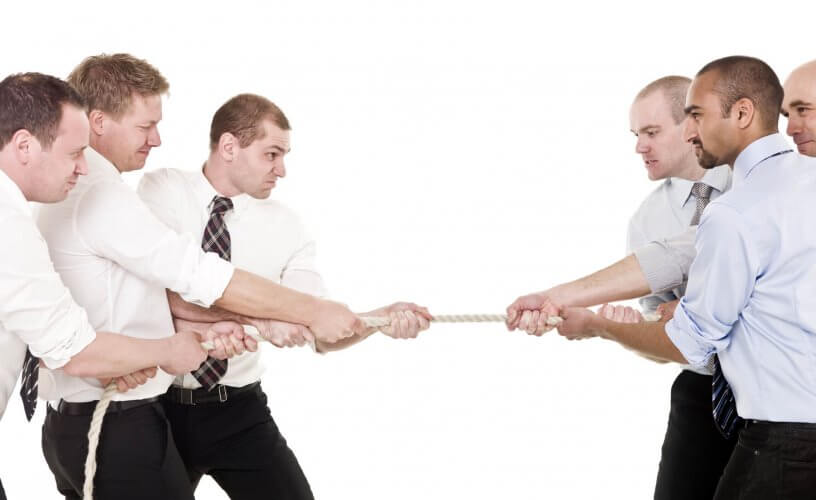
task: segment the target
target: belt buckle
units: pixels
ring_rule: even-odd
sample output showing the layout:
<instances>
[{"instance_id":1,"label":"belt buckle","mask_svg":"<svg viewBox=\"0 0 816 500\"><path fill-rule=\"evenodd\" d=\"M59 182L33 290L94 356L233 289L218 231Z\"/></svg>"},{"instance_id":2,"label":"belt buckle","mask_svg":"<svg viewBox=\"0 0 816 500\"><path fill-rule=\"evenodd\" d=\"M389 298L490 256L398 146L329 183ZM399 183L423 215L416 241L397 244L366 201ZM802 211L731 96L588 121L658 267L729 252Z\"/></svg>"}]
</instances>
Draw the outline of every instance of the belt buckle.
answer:
<instances>
[{"instance_id":1,"label":"belt buckle","mask_svg":"<svg viewBox=\"0 0 816 500\"><path fill-rule=\"evenodd\" d=\"M223 403L223 402L227 401L228 397L226 386L222 385L218 385L218 392L219 402Z\"/></svg>"},{"instance_id":2,"label":"belt buckle","mask_svg":"<svg viewBox=\"0 0 816 500\"><path fill-rule=\"evenodd\" d=\"M181 404L194 406L196 404L193 398L193 390L191 389L180 388L180 400ZM187 396L185 399L185 395Z\"/></svg>"}]
</instances>

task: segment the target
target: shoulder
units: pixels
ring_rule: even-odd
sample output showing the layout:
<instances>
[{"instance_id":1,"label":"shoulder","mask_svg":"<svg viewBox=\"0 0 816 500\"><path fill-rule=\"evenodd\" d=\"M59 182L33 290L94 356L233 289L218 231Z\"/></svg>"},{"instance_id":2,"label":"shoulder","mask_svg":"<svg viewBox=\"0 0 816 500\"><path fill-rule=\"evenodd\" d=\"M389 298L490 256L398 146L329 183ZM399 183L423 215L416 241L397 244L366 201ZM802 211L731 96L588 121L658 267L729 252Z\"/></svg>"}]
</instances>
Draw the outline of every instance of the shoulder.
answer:
<instances>
[{"instance_id":1,"label":"shoulder","mask_svg":"<svg viewBox=\"0 0 816 500\"><path fill-rule=\"evenodd\" d=\"M665 180L652 190L641 202L633 214L630 219L630 224L635 224L647 216L653 214L657 210L661 211L668 208L666 198L669 180Z\"/></svg>"},{"instance_id":2,"label":"shoulder","mask_svg":"<svg viewBox=\"0 0 816 500\"><path fill-rule=\"evenodd\" d=\"M191 183L192 176L195 172L186 171L178 169L168 168L161 168L144 174L139 184L138 190L141 195L150 195L157 193L171 192L179 189L183 189Z\"/></svg>"}]
</instances>

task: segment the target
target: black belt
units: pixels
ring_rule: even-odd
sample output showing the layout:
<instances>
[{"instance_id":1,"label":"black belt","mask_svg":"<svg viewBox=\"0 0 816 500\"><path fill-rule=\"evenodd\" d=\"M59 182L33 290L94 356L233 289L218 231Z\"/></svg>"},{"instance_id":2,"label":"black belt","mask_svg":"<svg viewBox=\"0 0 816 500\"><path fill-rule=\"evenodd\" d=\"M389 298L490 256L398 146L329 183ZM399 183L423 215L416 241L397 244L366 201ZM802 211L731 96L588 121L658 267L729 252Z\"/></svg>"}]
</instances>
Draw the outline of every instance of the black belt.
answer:
<instances>
[{"instance_id":1,"label":"black belt","mask_svg":"<svg viewBox=\"0 0 816 500\"><path fill-rule=\"evenodd\" d=\"M60 400L55 410L61 415L76 416L84 416L93 414L98 402L99 401L81 402L68 402ZM119 412L136 408L159 401L158 396L144 399L125 401L115 401L111 402L107 409L106 413Z\"/></svg>"},{"instance_id":2,"label":"black belt","mask_svg":"<svg viewBox=\"0 0 816 500\"><path fill-rule=\"evenodd\" d=\"M214 403L222 403L227 401L229 397L233 397L244 393L255 392L260 393L260 382L254 383L240 387L235 387L217 384L210 391L205 388L191 389L187 389L177 386L171 386L163 397L164 399L177 404L188 405L192 405Z\"/></svg>"}]
</instances>

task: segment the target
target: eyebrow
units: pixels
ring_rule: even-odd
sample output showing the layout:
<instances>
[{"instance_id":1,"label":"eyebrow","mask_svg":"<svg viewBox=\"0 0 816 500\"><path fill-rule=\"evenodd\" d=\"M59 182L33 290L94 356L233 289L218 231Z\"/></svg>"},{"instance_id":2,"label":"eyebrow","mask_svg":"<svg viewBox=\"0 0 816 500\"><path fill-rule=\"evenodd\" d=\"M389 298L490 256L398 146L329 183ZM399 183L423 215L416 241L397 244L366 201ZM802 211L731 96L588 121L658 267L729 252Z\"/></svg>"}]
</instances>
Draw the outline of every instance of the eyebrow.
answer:
<instances>
[{"instance_id":1,"label":"eyebrow","mask_svg":"<svg viewBox=\"0 0 816 500\"><path fill-rule=\"evenodd\" d=\"M281 147L277 145L276 145L269 146L269 149L276 149L281 152L283 153L287 153L291 152L291 148L290 148L287 150L285 150Z\"/></svg>"},{"instance_id":2,"label":"eyebrow","mask_svg":"<svg viewBox=\"0 0 816 500\"><path fill-rule=\"evenodd\" d=\"M692 112L696 110L701 109L700 106L696 105L691 105L684 108L684 114L688 115Z\"/></svg>"},{"instance_id":3,"label":"eyebrow","mask_svg":"<svg viewBox=\"0 0 816 500\"><path fill-rule=\"evenodd\" d=\"M801 106L812 106L812 103L806 102L800 99L798 100L792 101L789 105L790 108Z\"/></svg>"},{"instance_id":4,"label":"eyebrow","mask_svg":"<svg viewBox=\"0 0 816 500\"><path fill-rule=\"evenodd\" d=\"M660 125L646 125L637 130L637 132L633 131L632 132L637 134L638 133L642 133L650 129L660 129Z\"/></svg>"}]
</instances>

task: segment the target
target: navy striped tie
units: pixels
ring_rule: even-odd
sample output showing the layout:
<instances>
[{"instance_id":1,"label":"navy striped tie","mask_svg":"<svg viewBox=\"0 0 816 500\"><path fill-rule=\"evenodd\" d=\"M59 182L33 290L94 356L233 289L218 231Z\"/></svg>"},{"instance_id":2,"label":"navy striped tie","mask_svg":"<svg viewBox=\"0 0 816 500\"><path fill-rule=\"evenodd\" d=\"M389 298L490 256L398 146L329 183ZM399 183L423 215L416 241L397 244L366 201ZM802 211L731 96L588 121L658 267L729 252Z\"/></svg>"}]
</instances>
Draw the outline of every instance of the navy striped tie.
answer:
<instances>
[{"instance_id":1,"label":"navy striped tie","mask_svg":"<svg viewBox=\"0 0 816 500\"><path fill-rule=\"evenodd\" d=\"M737 413L735 399L731 388L724 376L718 357L714 355L714 371L712 383L712 406L713 416L719 430L726 439L730 439L733 435L735 430L743 421Z\"/></svg>"},{"instance_id":2,"label":"navy striped tie","mask_svg":"<svg viewBox=\"0 0 816 500\"><path fill-rule=\"evenodd\" d=\"M32 353L27 349L22 371L22 376L20 394L22 400L25 414L28 421L32 419L36 408L38 392L39 359L32 355Z\"/></svg>"},{"instance_id":3,"label":"navy striped tie","mask_svg":"<svg viewBox=\"0 0 816 500\"><path fill-rule=\"evenodd\" d=\"M206 252L214 252L227 261L231 261L231 239L224 220L225 213L233 208L233 202L227 197L215 196L211 203L211 210L209 219L205 228L202 240L202 250ZM191 373L201 385L209 390L216 386L228 369L228 360L219 360L209 356L196 371Z\"/></svg>"}]
</instances>

